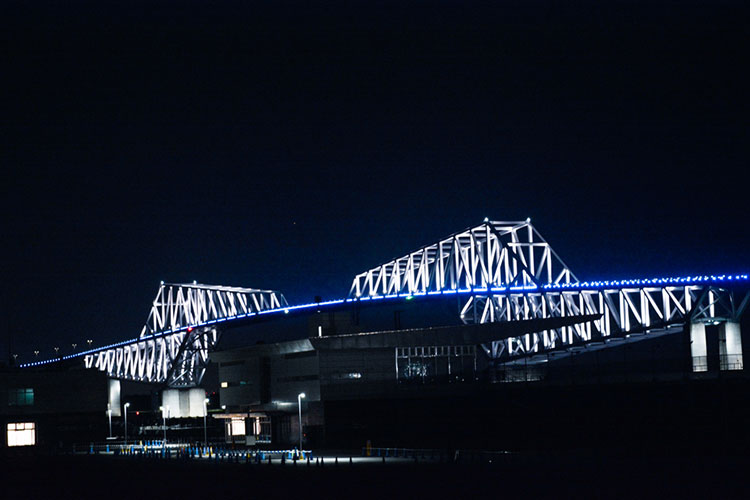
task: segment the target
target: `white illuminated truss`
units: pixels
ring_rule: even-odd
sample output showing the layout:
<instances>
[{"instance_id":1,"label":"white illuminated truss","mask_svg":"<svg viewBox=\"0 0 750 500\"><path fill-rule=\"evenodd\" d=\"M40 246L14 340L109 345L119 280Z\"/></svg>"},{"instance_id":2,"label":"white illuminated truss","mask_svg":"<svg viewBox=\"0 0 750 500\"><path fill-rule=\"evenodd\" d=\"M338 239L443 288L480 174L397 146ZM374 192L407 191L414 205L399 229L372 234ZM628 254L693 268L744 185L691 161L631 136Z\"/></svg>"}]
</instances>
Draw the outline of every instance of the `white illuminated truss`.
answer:
<instances>
[{"instance_id":1,"label":"white illuminated truss","mask_svg":"<svg viewBox=\"0 0 750 500\"><path fill-rule=\"evenodd\" d=\"M502 339L483 347L491 358L499 360L589 344L606 343L615 338L627 338L639 334L680 332L686 323L695 322L711 323L738 320L748 303L749 293L737 295L731 285L735 277L720 276L673 279L636 280L556 285L530 286L520 290L488 290L469 297L461 312L462 319L468 323L474 322L511 321L584 315L600 315L599 319L570 326Z\"/></svg>"},{"instance_id":2,"label":"white illuminated truss","mask_svg":"<svg viewBox=\"0 0 750 500\"><path fill-rule=\"evenodd\" d=\"M85 367L105 371L110 377L152 383L166 383L172 387L193 387L200 383L208 362L208 353L219 340L219 327L222 323L254 315L262 311L277 309L287 305L286 299L279 292L235 287L195 284L166 284L162 283L153 304L147 321L137 341L88 354L84 358Z\"/></svg>"},{"instance_id":3,"label":"white illuminated truss","mask_svg":"<svg viewBox=\"0 0 750 500\"><path fill-rule=\"evenodd\" d=\"M505 222L487 221L481 225L452 235L436 243L422 248L356 276L349 293L349 297L386 296L398 294L413 294L493 286L520 286L544 283L566 283L576 281L575 277L528 220L519 222Z\"/></svg>"},{"instance_id":4,"label":"white illuminated truss","mask_svg":"<svg viewBox=\"0 0 750 500\"><path fill-rule=\"evenodd\" d=\"M613 336L624 337L634 334L681 327L687 322L737 321L748 302L748 294L738 301L730 285L737 280L747 280L746 276L731 276L579 283L573 274L528 220L517 222L486 221L481 225L456 234L356 276L350 290L350 300L368 300L399 296L441 295L451 293L467 298L459 314L465 323L482 323L599 314L599 319L566 327L502 339L483 347L491 359L500 360L593 342L605 342Z\"/></svg>"}]
</instances>

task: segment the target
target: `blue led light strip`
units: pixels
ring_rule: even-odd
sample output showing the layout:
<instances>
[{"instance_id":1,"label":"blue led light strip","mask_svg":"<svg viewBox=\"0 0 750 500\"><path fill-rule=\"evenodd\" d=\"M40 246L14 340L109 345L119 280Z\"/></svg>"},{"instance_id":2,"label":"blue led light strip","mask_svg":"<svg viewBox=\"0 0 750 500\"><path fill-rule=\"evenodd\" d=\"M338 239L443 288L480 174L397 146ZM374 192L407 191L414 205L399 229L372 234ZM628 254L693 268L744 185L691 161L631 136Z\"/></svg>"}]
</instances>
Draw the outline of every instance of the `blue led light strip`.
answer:
<instances>
[{"instance_id":1,"label":"blue led light strip","mask_svg":"<svg viewBox=\"0 0 750 500\"><path fill-rule=\"evenodd\" d=\"M683 277L598 281L556 284L501 287L480 287L456 290L450 289L438 291L396 294L381 296L377 295L355 298L338 299L334 300L290 306L239 315L228 318L217 319L182 327L178 329L159 332L140 338L128 340L89 350L56 358L18 365L22 368L44 365L62 360L70 359L126 345L140 342L213 324L256 316L274 314L287 314L292 311L302 311L321 307L351 303L389 299L402 299L408 297L466 294L475 294L488 293L497 294L518 292L572 290L599 290L638 287L688 286L712 284L728 284L748 281L748 274L740 275L702 275Z\"/></svg>"}]
</instances>

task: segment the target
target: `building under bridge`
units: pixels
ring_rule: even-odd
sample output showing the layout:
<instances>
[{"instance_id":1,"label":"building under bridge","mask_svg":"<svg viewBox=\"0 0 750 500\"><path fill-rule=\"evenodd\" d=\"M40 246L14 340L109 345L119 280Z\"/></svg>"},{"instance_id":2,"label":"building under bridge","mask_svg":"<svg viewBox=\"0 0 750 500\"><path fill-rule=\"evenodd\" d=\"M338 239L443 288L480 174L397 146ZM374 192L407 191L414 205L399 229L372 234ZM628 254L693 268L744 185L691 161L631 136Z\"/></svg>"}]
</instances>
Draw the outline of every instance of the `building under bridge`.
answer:
<instances>
[{"instance_id":1,"label":"building under bridge","mask_svg":"<svg viewBox=\"0 0 750 500\"><path fill-rule=\"evenodd\" d=\"M589 447L592 435L603 443L613 439L612 446L662 443L666 436L678 441L692 430L721 442L714 425L734 419L738 431L750 405L744 395L750 387L740 357L728 358L720 349L726 335L724 323L705 327L707 356L696 360L691 356L690 327L675 335L635 334L630 338L522 358L514 363L494 364L481 347L489 339L540 328L545 320L446 326L393 328L376 331L314 335L318 325L344 332L357 328L352 323L355 311L332 314L319 313L308 317L308 338L274 343L262 343L215 352L211 357L218 366L222 412L214 416L224 420L226 441L239 445L292 446L299 442L300 418L305 445L347 448L362 446L368 441L384 447L504 448ZM422 312L420 303L404 300L385 315L416 320Z\"/></svg>"}]
</instances>

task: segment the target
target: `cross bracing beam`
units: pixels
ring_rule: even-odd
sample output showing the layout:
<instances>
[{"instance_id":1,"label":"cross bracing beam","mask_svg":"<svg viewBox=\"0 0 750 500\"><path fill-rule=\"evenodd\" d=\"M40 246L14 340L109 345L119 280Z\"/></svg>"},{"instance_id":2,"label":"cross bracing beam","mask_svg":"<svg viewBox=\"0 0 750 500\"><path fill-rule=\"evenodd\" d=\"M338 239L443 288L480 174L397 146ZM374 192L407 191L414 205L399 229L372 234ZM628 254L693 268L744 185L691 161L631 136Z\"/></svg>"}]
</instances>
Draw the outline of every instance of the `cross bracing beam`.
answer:
<instances>
[{"instance_id":1,"label":"cross bracing beam","mask_svg":"<svg viewBox=\"0 0 750 500\"><path fill-rule=\"evenodd\" d=\"M166 284L162 282L158 291L145 325L136 341L85 355L84 360L85 366L107 372L110 377L152 383L165 383L173 387L192 387L200 383L208 363L208 353L218 342L220 333L216 325L224 322L253 315L287 306L287 301L279 292L246 288L196 284Z\"/></svg>"},{"instance_id":2,"label":"cross bracing beam","mask_svg":"<svg viewBox=\"0 0 750 500\"><path fill-rule=\"evenodd\" d=\"M455 234L358 275L354 279L348 295L353 298L423 293L479 287L521 286L576 282L575 276L527 219L526 221L512 222L486 221L480 225Z\"/></svg>"}]
</instances>

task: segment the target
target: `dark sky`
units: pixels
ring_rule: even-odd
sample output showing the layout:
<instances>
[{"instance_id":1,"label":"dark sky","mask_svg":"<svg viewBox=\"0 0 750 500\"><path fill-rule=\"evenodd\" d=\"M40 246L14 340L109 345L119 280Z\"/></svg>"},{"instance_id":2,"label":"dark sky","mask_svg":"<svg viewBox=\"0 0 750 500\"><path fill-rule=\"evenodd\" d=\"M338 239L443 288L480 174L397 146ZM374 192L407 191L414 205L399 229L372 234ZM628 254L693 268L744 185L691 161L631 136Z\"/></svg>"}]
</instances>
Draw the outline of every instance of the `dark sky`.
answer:
<instances>
[{"instance_id":1,"label":"dark sky","mask_svg":"<svg viewBox=\"0 0 750 500\"><path fill-rule=\"evenodd\" d=\"M292 303L345 296L355 274L489 217L498 221L530 218L581 280L748 271L748 138L747 9L739 2L564 2L193 2L127 2L4 3L0 8L2 51L2 146L3 325L24 361L37 349L47 358L56 344L69 352L71 342L102 344L137 336L161 279L280 289Z\"/></svg>"}]
</instances>

